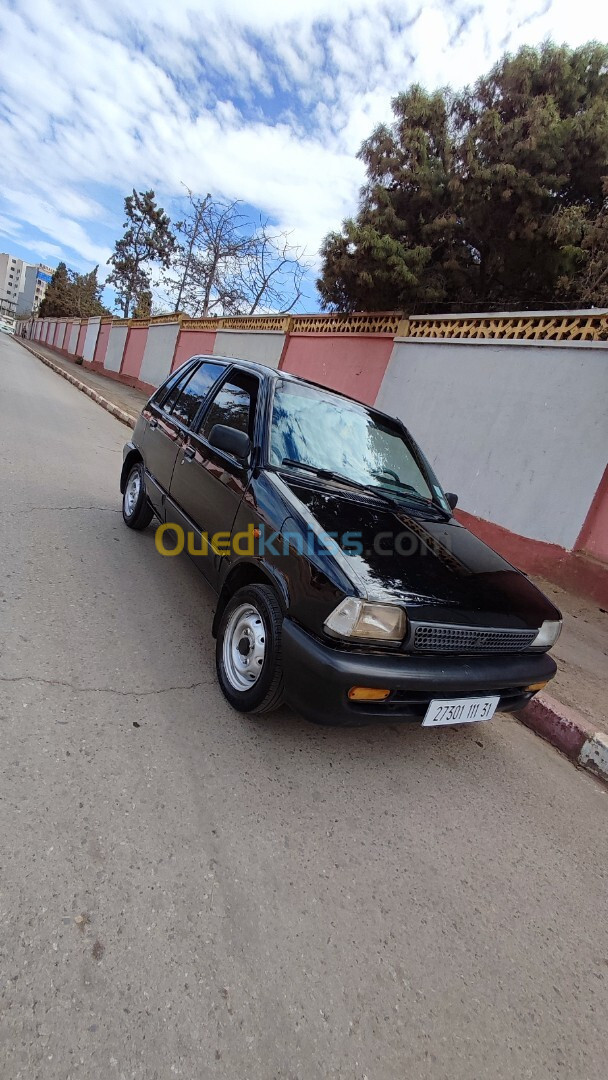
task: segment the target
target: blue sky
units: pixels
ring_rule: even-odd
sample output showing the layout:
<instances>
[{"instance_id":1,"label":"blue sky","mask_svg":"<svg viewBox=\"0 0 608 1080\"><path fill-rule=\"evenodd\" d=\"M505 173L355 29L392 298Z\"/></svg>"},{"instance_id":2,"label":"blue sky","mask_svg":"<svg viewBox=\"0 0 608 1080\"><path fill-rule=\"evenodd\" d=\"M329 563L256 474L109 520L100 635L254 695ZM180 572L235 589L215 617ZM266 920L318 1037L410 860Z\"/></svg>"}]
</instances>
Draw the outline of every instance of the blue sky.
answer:
<instances>
[{"instance_id":1,"label":"blue sky","mask_svg":"<svg viewBox=\"0 0 608 1080\"><path fill-rule=\"evenodd\" d=\"M241 200L285 230L304 248L312 263L302 310L317 310L314 267L321 238L355 210L364 172L355 152L377 123L390 118L390 98L414 80L431 87L471 83L506 51L549 38L576 46L591 37L608 38L608 8L592 0L480 0L476 2L349 0L151 0L139 5L118 0L5 0L0 28L0 249L54 265L61 259L83 271L98 263L103 270L123 220L122 201L131 188L153 187L169 214L177 216L182 183L199 193Z\"/></svg>"}]
</instances>

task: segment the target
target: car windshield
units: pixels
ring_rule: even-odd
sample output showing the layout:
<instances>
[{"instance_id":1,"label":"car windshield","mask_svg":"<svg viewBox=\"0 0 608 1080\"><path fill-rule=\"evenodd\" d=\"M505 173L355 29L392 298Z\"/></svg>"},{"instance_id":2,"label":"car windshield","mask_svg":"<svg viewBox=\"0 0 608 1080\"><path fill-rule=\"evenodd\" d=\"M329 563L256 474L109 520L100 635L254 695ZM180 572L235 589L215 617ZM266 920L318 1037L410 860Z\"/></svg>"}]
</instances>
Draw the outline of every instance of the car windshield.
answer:
<instances>
[{"instance_id":1,"label":"car windshield","mask_svg":"<svg viewBox=\"0 0 608 1080\"><path fill-rule=\"evenodd\" d=\"M429 468L426 476L411 447L397 424L370 411L366 407L315 388L282 379L276 385L272 412L270 446L270 465L280 466L286 461L292 464L299 463L310 468L337 473L359 485L374 487L398 496L415 496L448 507L445 497Z\"/></svg>"}]
</instances>

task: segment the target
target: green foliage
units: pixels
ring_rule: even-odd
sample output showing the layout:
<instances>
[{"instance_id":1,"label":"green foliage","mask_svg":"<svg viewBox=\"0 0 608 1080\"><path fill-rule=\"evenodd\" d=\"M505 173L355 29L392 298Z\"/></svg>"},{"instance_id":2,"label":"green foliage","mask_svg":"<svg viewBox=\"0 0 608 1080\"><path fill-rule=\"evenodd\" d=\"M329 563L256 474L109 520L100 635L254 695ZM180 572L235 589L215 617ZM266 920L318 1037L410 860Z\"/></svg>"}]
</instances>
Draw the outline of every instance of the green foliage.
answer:
<instances>
[{"instance_id":1,"label":"green foliage","mask_svg":"<svg viewBox=\"0 0 608 1080\"><path fill-rule=\"evenodd\" d=\"M115 284L118 304L122 310L123 317L128 317L141 295L150 289L151 277L151 267L155 264L165 268L169 266L175 243L170 226L170 219L156 203L154 191L138 192L133 189L132 195L125 198L125 234L116 242L114 253L107 262L114 268L108 278L108 284Z\"/></svg>"},{"instance_id":2,"label":"green foliage","mask_svg":"<svg viewBox=\"0 0 608 1080\"><path fill-rule=\"evenodd\" d=\"M38 311L39 317L75 317L86 318L99 315L109 314L108 310L101 302L102 287L97 280L98 266L88 273L81 275L67 269L65 263L60 262L54 272Z\"/></svg>"},{"instance_id":3,"label":"green foliage","mask_svg":"<svg viewBox=\"0 0 608 1080\"><path fill-rule=\"evenodd\" d=\"M608 307L608 178L605 178L603 188L603 202L601 210L593 219L586 218L582 224L580 245L576 250L578 276L577 281L580 287L580 297L583 304L592 304L603 307Z\"/></svg>"},{"instance_id":4,"label":"green foliage","mask_svg":"<svg viewBox=\"0 0 608 1080\"><path fill-rule=\"evenodd\" d=\"M72 310L73 298L71 291L71 276L64 262L60 262L54 272L38 311L39 317L70 317L76 313Z\"/></svg>"},{"instance_id":5,"label":"green foliage","mask_svg":"<svg viewBox=\"0 0 608 1080\"><path fill-rule=\"evenodd\" d=\"M537 50L527 47L501 61L489 74L459 94L446 89L430 94L417 85L393 99L393 124L379 126L360 149L368 173L358 214L326 237L322 250L323 266L318 286L325 305L346 310L376 310L400 308L406 311L544 307L559 304L606 303L608 271L608 189L604 185L608 170L608 46L592 43L573 50L548 44Z\"/></svg>"},{"instance_id":6,"label":"green foliage","mask_svg":"<svg viewBox=\"0 0 608 1080\"><path fill-rule=\"evenodd\" d=\"M144 290L137 296L135 305L131 316L136 319L143 319L151 317L152 307L152 294L150 290Z\"/></svg>"},{"instance_id":7,"label":"green foliage","mask_svg":"<svg viewBox=\"0 0 608 1080\"><path fill-rule=\"evenodd\" d=\"M82 318L110 314L109 309L101 303L102 286L97 281L98 266L86 274L80 275L76 274L72 275L72 284L75 300L75 314Z\"/></svg>"}]
</instances>

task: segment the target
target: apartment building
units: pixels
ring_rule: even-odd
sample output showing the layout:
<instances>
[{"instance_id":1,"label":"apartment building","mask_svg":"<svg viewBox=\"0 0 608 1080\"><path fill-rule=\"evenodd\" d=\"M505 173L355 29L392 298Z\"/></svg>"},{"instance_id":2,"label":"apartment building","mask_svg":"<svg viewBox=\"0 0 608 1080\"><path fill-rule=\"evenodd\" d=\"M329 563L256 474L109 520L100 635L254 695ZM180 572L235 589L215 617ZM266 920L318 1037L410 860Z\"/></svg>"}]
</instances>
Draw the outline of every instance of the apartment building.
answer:
<instances>
[{"instance_id":1,"label":"apartment building","mask_svg":"<svg viewBox=\"0 0 608 1080\"><path fill-rule=\"evenodd\" d=\"M42 264L31 264L11 254L0 253L0 314L12 316L31 312L36 313L53 273L53 268Z\"/></svg>"},{"instance_id":2,"label":"apartment building","mask_svg":"<svg viewBox=\"0 0 608 1080\"><path fill-rule=\"evenodd\" d=\"M22 291L25 283L25 273L27 264L19 258L6 253L0 253L0 314L15 316L17 309L19 295Z\"/></svg>"},{"instance_id":3,"label":"apartment building","mask_svg":"<svg viewBox=\"0 0 608 1080\"><path fill-rule=\"evenodd\" d=\"M26 264L23 286L17 301L17 314L23 314L32 312L36 314L53 274L53 269L43 264Z\"/></svg>"}]
</instances>

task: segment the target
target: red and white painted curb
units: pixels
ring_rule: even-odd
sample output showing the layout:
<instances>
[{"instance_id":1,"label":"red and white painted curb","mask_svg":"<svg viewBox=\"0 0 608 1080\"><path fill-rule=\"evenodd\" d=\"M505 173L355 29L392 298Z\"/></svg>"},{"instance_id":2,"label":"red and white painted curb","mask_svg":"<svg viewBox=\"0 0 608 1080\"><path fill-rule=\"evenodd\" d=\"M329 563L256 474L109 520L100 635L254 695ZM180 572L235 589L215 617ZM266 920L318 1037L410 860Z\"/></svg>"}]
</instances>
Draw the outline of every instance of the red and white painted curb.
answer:
<instances>
[{"instance_id":1,"label":"red and white painted curb","mask_svg":"<svg viewBox=\"0 0 608 1080\"><path fill-rule=\"evenodd\" d=\"M24 340L16 337L15 340L55 372L73 385L126 425L133 429L135 425L135 417L123 410L92 388L55 363L43 354L34 349Z\"/></svg>"},{"instance_id":2,"label":"red and white painted curb","mask_svg":"<svg viewBox=\"0 0 608 1080\"><path fill-rule=\"evenodd\" d=\"M602 732L598 732L588 720L575 710L563 704L547 694L541 692L522 710L516 714L524 724L563 753L576 764L608 782L608 735Z\"/></svg>"}]
</instances>

